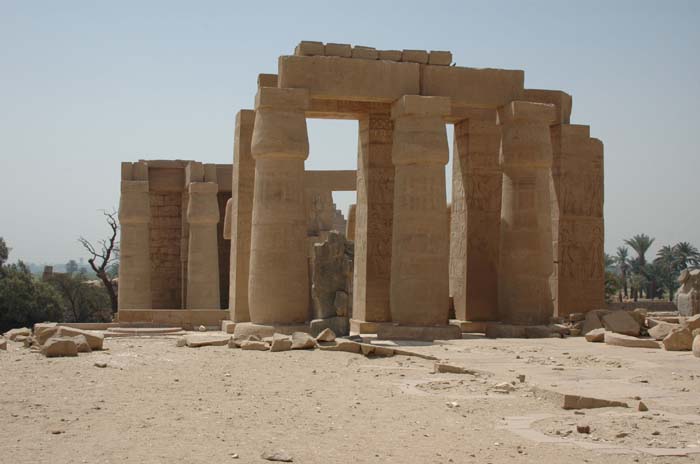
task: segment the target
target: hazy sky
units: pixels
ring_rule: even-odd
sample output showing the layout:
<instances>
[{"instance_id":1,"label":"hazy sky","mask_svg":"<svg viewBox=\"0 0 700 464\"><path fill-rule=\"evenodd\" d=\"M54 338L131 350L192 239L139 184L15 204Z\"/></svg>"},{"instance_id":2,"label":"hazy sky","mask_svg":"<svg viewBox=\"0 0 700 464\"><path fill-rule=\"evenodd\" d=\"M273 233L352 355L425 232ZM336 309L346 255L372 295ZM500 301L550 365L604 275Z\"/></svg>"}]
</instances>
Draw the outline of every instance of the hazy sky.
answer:
<instances>
[{"instance_id":1,"label":"hazy sky","mask_svg":"<svg viewBox=\"0 0 700 464\"><path fill-rule=\"evenodd\" d=\"M85 255L75 239L81 235L97 240L108 231L98 210L117 207L121 160L183 158L215 163L231 163L234 119L237 109L253 107L257 73L276 73L277 56L291 53L300 40L349 43L387 49L422 49L451 50L458 66L525 69L526 87L560 89L573 95L572 123L590 124L592 135L605 143L605 190L606 251L613 252L625 237L644 232L656 238L659 245L685 240L700 246L700 148L700 1L512 1L426 1L212 2L138 1L100 2L0 0L0 234L13 249L11 257L36 262L62 262ZM309 121L310 169L356 168L356 122ZM336 197L344 212L352 197Z\"/></svg>"}]
</instances>

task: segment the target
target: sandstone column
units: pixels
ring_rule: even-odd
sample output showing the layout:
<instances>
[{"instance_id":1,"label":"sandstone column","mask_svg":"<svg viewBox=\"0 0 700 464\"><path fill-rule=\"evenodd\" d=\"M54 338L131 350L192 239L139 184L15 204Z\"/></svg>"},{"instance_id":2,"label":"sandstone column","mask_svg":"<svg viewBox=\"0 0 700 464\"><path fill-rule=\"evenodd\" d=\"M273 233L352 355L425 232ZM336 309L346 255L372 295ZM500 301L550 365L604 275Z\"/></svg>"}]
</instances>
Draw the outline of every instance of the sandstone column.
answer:
<instances>
[{"instance_id":1,"label":"sandstone column","mask_svg":"<svg viewBox=\"0 0 700 464\"><path fill-rule=\"evenodd\" d=\"M499 110L499 119L502 129L500 160L503 172L499 273L499 312L502 319L507 322L525 324L540 324L549 322L552 315L552 295L549 282L553 272L551 201L550 189L552 158L552 148L550 136L550 124L556 119L553 105L515 101Z\"/></svg>"},{"instance_id":2,"label":"sandstone column","mask_svg":"<svg viewBox=\"0 0 700 464\"><path fill-rule=\"evenodd\" d=\"M308 141L305 111L309 103L308 91L304 89L264 88L259 89L256 99L256 111L252 142L252 154L255 159L255 178L252 220L249 285L249 307L251 322L258 324L299 324L309 320L309 302L308 268L305 250L306 234L306 220L304 198L304 161L308 155Z\"/></svg>"},{"instance_id":3,"label":"sandstone column","mask_svg":"<svg viewBox=\"0 0 700 464\"><path fill-rule=\"evenodd\" d=\"M250 322L248 303L248 287L250 256L252 214L253 206L253 194L255 174L255 163L251 153L251 144L255 114L253 110L240 110L236 117L232 186L231 233L229 304L230 317L235 322Z\"/></svg>"},{"instance_id":4,"label":"sandstone column","mask_svg":"<svg viewBox=\"0 0 700 464\"><path fill-rule=\"evenodd\" d=\"M384 112L370 112L359 120L358 164L357 175L357 205L356 210L353 315L351 322L351 331L358 333L369 333L377 331L377 323L390 321L389 295L391 260L393 208L394 168L391 159L393 128L389 104Z\"/></svg>"},{"instance_id":5,"label":"sandstone column","mask_svg":"<svg viewBox=\"0 0 700 464\"><path fill-rule=\"evenodd\" d=\"M345 233L348 240L353 241L355 240L356 211L356 204L351 204L349 207Z\"/></svg>"},{"instance_id":6,"label":"sandstone column","mask_svg":"<svg viewBox=\"0 0 700 464\"><path fill-rule=\"evenodd\" d=\"M189 201L187 211L187 217L189 228L187 279L187 309L220 309L217 226L220 216L217 197L218 187L215 182L193 182L189 184Z\"/></svg>"},{"instance_id":7,"label":"sandstone column","mask_svg":"<svg viewBox=\"0 0 700 464\"><path fill-rule=\"evenodd\" d=\"M121 194L119 211L120 233L120 259L118 303L119 309L150 309L152 306L150 244L149 234L150 212L149 182L124 180L121 184Z\"/></svg>"},{"instance_id":8,"label":"sandstone column","mask_svg":"<svg viewBox=\"0 0 700 464\"><path fill-rule=\"evenodd\" d=\"M574 312L583 312L605 306L603 197L603 143L590 137L589 126L558 124L551 127L553 150L553 184L554 188L553 207L554 258L555 274L553 285L555 299L554 315L565 316Z\"/></svg>"},{"instance_id":9,"label":"sandstone column","mask_svg":"<svg viewBox=\"0 0 700 464\"><path fill-rule=\"evenodd\" d=\"M456 123L454 129L454 145L452 187L452 209L450 247L450 293L453 297L456 317L458 321L492 321L498 319L498 260L502 175L499 164L500 131L495 110L474 110L469 119Z\"/></svg>"},{"instance_id":10,"label":"sandstone column","mask_svg":"<svg viewBox=\"0 0 700 464\"><path fill-rule=\"evenodd\" d=\"M423 326L443 326L448 323L449 301L449 286L448 277L449 253L445 169L449 156L444 116L450 113L450 99L442 97L411 96L403 96L393 106L394 129L392 159L395 166L394 203L390 299L392 322L402 325Z\"/></svg>"}]
</instances>

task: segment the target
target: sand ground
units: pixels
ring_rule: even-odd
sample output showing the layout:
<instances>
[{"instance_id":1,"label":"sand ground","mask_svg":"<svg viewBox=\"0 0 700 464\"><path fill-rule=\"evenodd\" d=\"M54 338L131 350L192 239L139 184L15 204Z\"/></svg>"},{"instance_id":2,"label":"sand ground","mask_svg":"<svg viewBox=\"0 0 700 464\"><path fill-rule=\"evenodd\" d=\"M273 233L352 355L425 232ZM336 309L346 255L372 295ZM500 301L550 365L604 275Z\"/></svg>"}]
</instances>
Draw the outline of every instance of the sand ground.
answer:
<instances>
[{"instance_id":1,"label":"sand ground","mask_svg":"<svg viewBox=\"0 0 700 464\"><path fill-rule=\"evenodd\" d=\"M0 356L0 450L3 462L62 463L218 463L223 462L264 463L261 452L284 450L298 463L483 463L636 462L700 462L700 437L700 360L687 353L625 348L588 343L580 338L536 340L487 340L479 337L410 348L461 366L482 370L483 375L433 374L433 361L413 357L369 358L355 354L323 351L257 352L220 347L176 348L174 337L105 339L106 351L82 354L77 358L47 359L12 342ZM576 412L563 410L546 392L573 393L628 402L631 408L606 408ZM494 386L505 381L511 384L514 391L500 394ZM637 412L637 396L649 406L649 412ZM677 453L679 449L692 453L682 457L653 455ZM578 425L591 427L590 435L577 432ZM107 362L107 368L95 367L95 362ZM516 377L525 374L524 383Z\"/></svg>"}]
</instances>

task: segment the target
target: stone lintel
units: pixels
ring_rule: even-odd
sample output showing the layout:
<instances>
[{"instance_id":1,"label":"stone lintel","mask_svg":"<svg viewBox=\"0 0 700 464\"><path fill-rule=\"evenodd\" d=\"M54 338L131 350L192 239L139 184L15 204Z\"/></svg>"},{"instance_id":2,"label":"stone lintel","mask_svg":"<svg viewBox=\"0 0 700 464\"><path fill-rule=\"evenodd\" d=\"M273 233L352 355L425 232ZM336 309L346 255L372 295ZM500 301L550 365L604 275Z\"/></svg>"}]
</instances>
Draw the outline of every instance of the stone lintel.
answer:
<instances>
[{"instance_id":1,"label":"stone lintel","mask_svg":"<svg viewBox=\"0 0 700 464\"><path fill-rule=\"evenodd\" d=\"M502 124L516 121L539 122L549 124L553 124L556 120L556 110L554 105L530 102L518 101L513 101L499 109L499 122Z\"/></svg>"},{"instance_id":2,"label":"stone lintel","mask_svg":"<svg viewBox=\"0 0 700 464\"><path fill-rule=\"evenodd\" d=\"M305 171L304 176L304 184L305 188L333 191L355 191L357 188L357 174L355 170L333 170L329 171Z\"/></svg>"},{"instance_id":3,"label":"stone lintel","mask_svg":"<svg viewBox=\"0 0 700 464\"><path fill-rule=\"evenodd\" d=\"M404 95L395 102L392 106L392 118L407 116L429 117L434 116L443 117L451 114L451 103L449 98L445 97L435 97L415 95Z\"/></svg>"},{"instance_id":4,"label":"stone lintel","mask_svg":"<svg viewBox=\"0 0 700 464\"><path fill-rule=\"evenodd\" d=\"M572 108L572 96L562 91L556 90L532 89L524 89L522 96L518 99L526 101L549 104L553 104L556 109L556 122L560 124L569 124Z\"/></svg>"},{"instance_id":5,"label":"stone lintel","mask_svg":"<svg viewBox=\"0 0 700 464\"><path fill-rule=\"evenodd\" d=\"M484 69L461 67L427 65L422 68L421 79L421 95L451 97L455 103L490 108L496 108L516 99L522 94L524 83L524 70Z\"/></svg>"},{"instance_id":6,"label":"stone lintel","mask_svg":"<svg viewBox=\"0 0 700 464\"><path fill-rule=\"evenodd\" d=\"M301 88L289 88L267 87L263 87L258 90L255 101L255 110L267 109L285 111L305 111L309 106L309 94L308 90Z\"/></svg>"},{"instance_id":7,"label":"stone lintel","mask_svg":"<svg viewBox=\"0 0 700 464\"><path fill-rule=\"evenodd\" d=\"M386 102L390 103L403 95L420 94L420 66L416 63L408 63L376 60L313 56L280 56L279 61L279 86L286 88L301 88L308 89L312 98L320 98Z\"/></svg>"}]
</instances>

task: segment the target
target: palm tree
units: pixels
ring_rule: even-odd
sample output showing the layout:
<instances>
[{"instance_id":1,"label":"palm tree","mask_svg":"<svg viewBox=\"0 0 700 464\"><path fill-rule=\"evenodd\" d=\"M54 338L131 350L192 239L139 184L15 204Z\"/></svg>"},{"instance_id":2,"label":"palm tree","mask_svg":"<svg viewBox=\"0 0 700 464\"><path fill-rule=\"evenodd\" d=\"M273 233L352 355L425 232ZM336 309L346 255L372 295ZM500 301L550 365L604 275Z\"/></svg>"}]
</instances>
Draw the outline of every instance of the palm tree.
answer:
<instances>
[{"instance_id":1,"label":"palm tree","mask_svg":"<svg viewBox=\"0 0 700 464\"><path fill-rule=\"evenodd\" d=\"M637 262L640 268L646 264L646 259L645 255L646 253L653 243L655 239L650 237L645 234L639 234L634 236L630 239L626 239L625 243L633 249L637 254Z\"/></svg>"},{"instance_id":2,"label":"palm tree","mask_svg":"<svg viewBox=\"0 0 700 464\"><path fill-rule=\"evenodd\" d=\"M622 286L624 291L624 297L627 298L628 296L628 288L627 275L630 268L630 264L628 254L630 250L626 247L618 247L616 255L614 258L620 272Z\"/></svg>"},{"instance_id":3,"label":"palm tree","mask_svg":"<svg viewBox=\"0 0 700 464\"><path fill-rule=\"evenodd\" d=\"M680 242L673 246L672 250L679 270L685 269L691 267L697 267L700 263L700 253L697 248L688 242Z\"/></svg>"}]
</instances>

